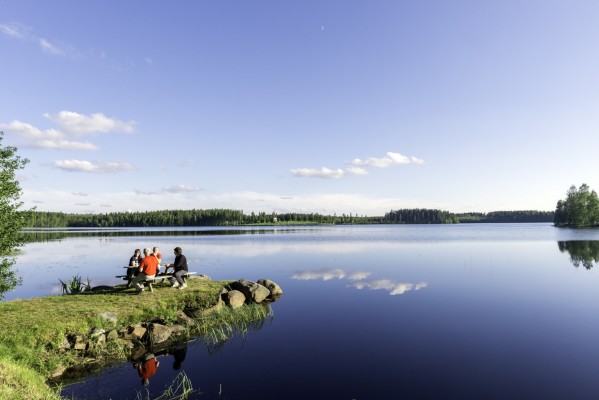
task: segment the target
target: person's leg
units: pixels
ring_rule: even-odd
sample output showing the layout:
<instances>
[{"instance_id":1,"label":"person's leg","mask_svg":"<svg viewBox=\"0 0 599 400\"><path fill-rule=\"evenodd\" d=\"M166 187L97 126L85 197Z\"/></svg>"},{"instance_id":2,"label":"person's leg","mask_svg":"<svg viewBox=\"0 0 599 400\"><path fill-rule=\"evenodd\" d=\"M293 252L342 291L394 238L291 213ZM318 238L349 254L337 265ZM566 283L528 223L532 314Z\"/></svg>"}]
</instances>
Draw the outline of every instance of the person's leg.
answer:
<instances>
[{"instance_id":1,"label":"person's leg","mask_svg":"<svg viewBox=\"0 0 599 400\"><path fill-rule=\"evenodd\" d=\"M183 274L184 275L188 272L184 270L179 270L181 271L177 271L174 275L176 279L180 286L186 286L186 284L183 278Z\"/></svg>"},{"instance_id":2,"label":"person's leg","mask_svg":"<svg viewBox=\"0 0 599 400\"><path fill-rule=\"evenodd\" d=\"M143 291L143 283L141 282L145 281L146 277L147 276L143 273L140 273L134 277L132 282L134 287L135 287L137 292Z\"/></svg>"}]
</instances>

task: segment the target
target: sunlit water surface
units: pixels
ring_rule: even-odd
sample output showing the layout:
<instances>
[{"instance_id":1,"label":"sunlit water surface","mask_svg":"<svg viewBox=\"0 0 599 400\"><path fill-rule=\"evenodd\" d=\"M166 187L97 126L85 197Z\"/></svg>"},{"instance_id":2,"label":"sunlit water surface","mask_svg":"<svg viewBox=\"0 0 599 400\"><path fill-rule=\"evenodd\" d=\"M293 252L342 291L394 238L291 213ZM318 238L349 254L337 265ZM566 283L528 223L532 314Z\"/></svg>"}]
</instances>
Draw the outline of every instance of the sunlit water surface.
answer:
<instances>
[{"instance_id":1,"label":"sunlit water surface","mask_svg":"<svg viewBox=\"0 0 599 400\"><path fill-rule=\"evenodd\" d=\"M260 328L235 337L217 350L194 340L176 354L159 355L160 367L146 390L131 363L122 363L63 389L63 396L81 399L134 399L138 395L156 397L182 370L190 378L198 399L585 399L599 398L599 281L597 263L599 259L599 230L558 229L548 224L467 224L459 225L417 225L280 228L216 228L80 231L76 234L47 233L45 241L26 244L16 264L24 284L6 296L6 300L60 293L58 278L65 280L77 274L97 285L122 283L117 276L135 248L159 246L165 256L181 245L193 271L209 275L213 280L270 278L282 286L285 295L271 306L273 313Z\"/></svg>"}]
</instances>

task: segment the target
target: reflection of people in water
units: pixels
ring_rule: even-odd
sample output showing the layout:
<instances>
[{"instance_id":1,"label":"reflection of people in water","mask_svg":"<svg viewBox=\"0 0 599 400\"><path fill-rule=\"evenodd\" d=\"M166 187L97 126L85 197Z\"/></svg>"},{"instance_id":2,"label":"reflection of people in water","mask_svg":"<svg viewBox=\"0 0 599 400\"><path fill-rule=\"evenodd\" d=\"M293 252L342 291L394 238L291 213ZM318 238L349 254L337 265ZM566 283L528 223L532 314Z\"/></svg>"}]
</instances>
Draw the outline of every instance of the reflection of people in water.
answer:
<instances>
[{"instance_id":1,"label":"reflection of people in water","mask_svg":"<svg viewBox=\"0 0 599 400\"><path fill-rule=\"evenodd\" d=\"M134 364L134 368L136 368L140 377L142 378L142 382L143 386L148 386L149 380L156 372L160 364L153 353L146 353L143 357L141 363Z\"/></svg>"},{"instance_id":2,"label":"reflection of people in water","mask_svg":"<svg viewBox=\"0 0 599 400\"><path fill-rule=\"evenodd\" d=\"M178 370L180 369L182 364L185 359L186 356L187 346L179 348L173 349L172 354L174 358L173 367L173 369Z\"/></svg>"}]
</instances>

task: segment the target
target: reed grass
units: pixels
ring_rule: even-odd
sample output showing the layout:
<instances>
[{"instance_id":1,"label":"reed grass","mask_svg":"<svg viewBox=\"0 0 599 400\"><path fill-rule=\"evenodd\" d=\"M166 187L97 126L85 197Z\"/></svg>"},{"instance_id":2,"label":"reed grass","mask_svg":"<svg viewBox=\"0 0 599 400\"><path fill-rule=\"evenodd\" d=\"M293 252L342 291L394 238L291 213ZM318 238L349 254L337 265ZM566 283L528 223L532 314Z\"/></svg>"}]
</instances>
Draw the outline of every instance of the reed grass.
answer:
<instances>
[{"instance_id":1,"label":"reed grass","mask_svg":"<svg viewBox=\"0 0 599 400\"><path fill-rule=\"evenodd\" d=\"M137 392L136 400L185 400L191 395L197 392L197 391L193 389L193 386L191 381L184 372L180 372L174 379L172 383L164 390L162 394L157 397L153 398L150 397L149 393L146 392L145 395L141 392Z\"/></svg>"}]
</instances>

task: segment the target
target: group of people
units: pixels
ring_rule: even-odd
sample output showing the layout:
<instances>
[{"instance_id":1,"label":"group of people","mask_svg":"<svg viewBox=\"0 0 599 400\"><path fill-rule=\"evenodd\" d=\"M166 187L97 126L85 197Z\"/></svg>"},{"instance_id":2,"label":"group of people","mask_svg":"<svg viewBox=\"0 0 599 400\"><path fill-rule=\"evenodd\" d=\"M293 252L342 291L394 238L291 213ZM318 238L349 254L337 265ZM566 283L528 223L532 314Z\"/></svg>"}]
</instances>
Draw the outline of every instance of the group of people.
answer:
<instances>
[{"instance_id":1,"label":"group of people","mask_svg":"<svg viewBox=\"0 0 599 400\"><path fill-rule=\"evenodd\" d=\"M134 253L129 262L129 267L134 267L128 269L128 277L132 278L132 282L138 295L144 291L144 282L148 280L153 280L160 271L160 266L162 258L159 248L155 246L152 250L146 248L143 250L144 256L142 257L140 249L135 249ZM168 269L172 267L174 270L173 276L169 280L172 286L176 288L183 289L187 287L183 277L188 271L188 266L186 258L182 253L181 246L174 249L175 258L174 262L164 264L165 268L164 273L168 273Z\"/></svg>"}]
</instances>

